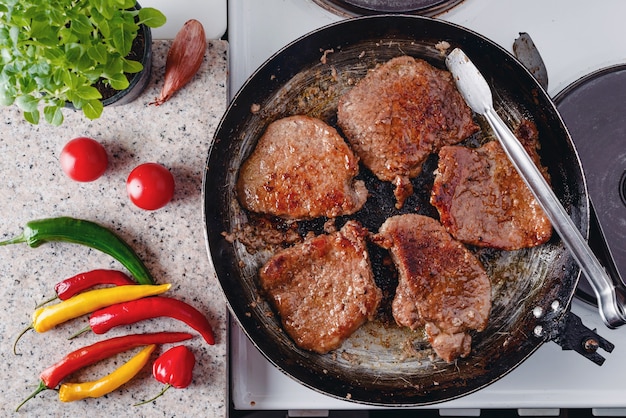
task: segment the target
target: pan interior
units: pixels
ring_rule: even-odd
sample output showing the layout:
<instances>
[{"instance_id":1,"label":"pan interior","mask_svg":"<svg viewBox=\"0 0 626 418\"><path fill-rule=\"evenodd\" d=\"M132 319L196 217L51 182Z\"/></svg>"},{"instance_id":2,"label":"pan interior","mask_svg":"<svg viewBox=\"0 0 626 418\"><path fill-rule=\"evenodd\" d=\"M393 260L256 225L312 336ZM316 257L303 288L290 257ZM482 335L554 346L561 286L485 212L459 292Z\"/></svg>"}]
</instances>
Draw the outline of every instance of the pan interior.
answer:
<instances>
[{"instance_id":1,"label":"pan interior","mask_svg":"<svg viewBox=\"0 0 626 418\"><path fill-rule=\"evenodd\" d=\"M497 111L513 127L524 118L532 120L538 127L543 164L549 169L553 187L579 227L586 233L588 215L585 186L576 152L552 103L530 75L506 52L481 36L456 26L426 18L402 16L378 16L350 20L329 26L304 37L279 52L254 74L235 98L218 129L208 160L204 188L206 228L210 254L231 311L252 342L274 365L299 382L333 397L374 405L426 405L466 395L495 381L518 365L546 340L546 336L537 331L542 322L560 316L568 307L578 279L578 269L556 235L550 242L540 247L511 252L471 248L483 263L492 282L493 305L487 330L473 334L472 354L449 365L435 357L422 333L399 328L383 312L377 320L363 326L337 350L323 356L299 349L285 333L277 316L258 290L257 270L272 255L268 250L250 254L240 242L229 243L222 235L243 227L252 218L238 204L234 191L239 167L254 148L258 139L270 122L289 115L305 114L317 117L336 127L337 100L372 68L393 57L405 54L424 59L436 67L445 68L441 41L464 50L487 77L492 87ZM387 217L406 212L416 212L437 218L437 214L428 201L437 156L430 156L420 177L413 180L415 193L400 211L396 209L392 186L378 181L362 166L360 175L366 183L371 195L365 207L354 215L336 219L338 228L348 219L356 219L374 233ZM385 252L372 247L371 254L377 281L388 299L393 295L396 280L392 271L382 263ZM312 230L319 233L325 220L300 223L300 231ZM469 147L492 138L484 124L482 133L468 140Z\"/></svg>"}]
</instances>

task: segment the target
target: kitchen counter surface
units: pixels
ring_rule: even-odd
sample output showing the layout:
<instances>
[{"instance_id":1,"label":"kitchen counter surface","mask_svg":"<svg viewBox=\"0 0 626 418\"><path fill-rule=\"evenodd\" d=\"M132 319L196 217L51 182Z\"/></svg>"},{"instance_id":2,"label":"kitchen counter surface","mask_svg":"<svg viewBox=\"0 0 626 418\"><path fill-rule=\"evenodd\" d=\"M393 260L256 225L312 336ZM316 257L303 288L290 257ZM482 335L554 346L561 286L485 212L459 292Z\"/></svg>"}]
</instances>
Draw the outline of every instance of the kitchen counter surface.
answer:
<instances>
[{"instance_id":1,"label":"kitchen counter surface","mask_svg":"<svg viewBox=\"0 0 626 418\"><path fill-rule=\"evenodd\" d=\"M70 341L66 338L87 324L86 316L68 322L48 332L39 334L31 330L22 337L17 346L17 355L13 355L13 342L23 328L28 327L35 305L53 295L54 283L78 273L101 268L125 270L114 258L82 246L64 243L48 243L34 249L23 243L0 247L1 300L0 321L0 360L5 371L0 391L0 412L2 416L141 416L150 417L197 416L216 417L228 415L227 392L227 311L219 285L207 256L202 215L202 178L210 142L227 105L227 42L214 40L209 42L203 65L194 80L160 107L147 104L157 96L163 82L165 57L171 41L154 41L152 81L143 95L134 102L123 106L107 107L100 119L90 121L77 112L65 111L65 121L59 128L46 124L32 125L25 121L16 107L0 107L0 206L0 240L19 235L26 222L33 219L64 216L88 219L111 229L127 241L143 259L158 283L172 283L172 288L166 295L188 302L206 315L214 328L217 343L209 347L194 330L183 323L167 318L146 321L98 336L88 333ZM164 386L151 377L151 367L146 366L139 375L121 388L105 397L68 403L61 403L55 391L45 390L14 413L15 407L37 387L41 371L75 349L117 335L168 330L191 332L195 337L188 343L197 359L191 386L185 389L172 388L156 401L142 406L132 406L157 394ZM155 212L137 209L127 198L125 184L127 176L134 167L145 162L158 162L169 168L175 177L176 189L172 202ZM58 160L63 144L77 136L93 137L105 146L109 157L109 166L102 178L90 183L76 183L63 174ZM110 372L139 350L132 350L72 375L69 382L94 380ZM151 360L171 346L158 347Z\"/></svg>"}]
</instances>

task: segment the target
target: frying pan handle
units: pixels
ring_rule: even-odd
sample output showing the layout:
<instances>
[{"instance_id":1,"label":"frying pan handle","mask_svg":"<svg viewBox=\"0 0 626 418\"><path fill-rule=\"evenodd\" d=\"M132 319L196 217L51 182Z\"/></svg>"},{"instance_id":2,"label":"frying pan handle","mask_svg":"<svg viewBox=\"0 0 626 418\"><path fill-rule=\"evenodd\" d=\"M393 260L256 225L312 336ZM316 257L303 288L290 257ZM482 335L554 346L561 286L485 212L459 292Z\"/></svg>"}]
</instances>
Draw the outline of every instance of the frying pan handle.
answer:
<instances>
[{"instance_id":1,"label":"frying pan handle","mask_svg":"<svg viewBox=\"0 0 626 418\"><path fill-rule=\"evenodd\" d=\"M597 350L602 349L610 354L615 347L612 343L584 325L581 318L569 311L554 323L550 323L546 324L550 333L550 338L556 343L561 346L563 350L573 350L600 366L604 363L605 359Z\"/></svg>"},{"instance_id":2,"label":"frying pan handle","mask_svg":"<svg viewBox=\"0 0 626 418\"><path fill-rule=\"evenodd\" d=\"M485 111L484 115L491 126L509 158L528 186L550 220L552 225L574 257L588 280L596 296L601 317L609 328L616 328L626 323L626 315L624 311L626 295L622 287L616 287L615 283L601 264L543 176L540 172L519 141L492 107Z\"/></svg>"}]
</instances>

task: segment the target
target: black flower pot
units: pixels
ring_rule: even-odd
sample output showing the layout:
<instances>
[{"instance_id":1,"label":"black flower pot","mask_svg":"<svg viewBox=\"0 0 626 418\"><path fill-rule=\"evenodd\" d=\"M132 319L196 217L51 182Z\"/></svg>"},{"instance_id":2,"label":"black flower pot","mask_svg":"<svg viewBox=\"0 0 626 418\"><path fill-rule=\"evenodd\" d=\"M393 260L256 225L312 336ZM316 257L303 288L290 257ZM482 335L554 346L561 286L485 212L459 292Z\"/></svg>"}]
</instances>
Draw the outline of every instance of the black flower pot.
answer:
<instances>
[{"instance_id":1,"label":"black flower pot","mask_svg":"<svg viewBox=\"0 0 626 418\"><path fill-rule=\"evenodd\" d=\"M105 107L111 106L128 104L138 98L147 86L151 78L152 62L152 37L151 28L145 25L141 24L136 37L133 41L132 47L130 52L126 57L142 63L143 67L141 72L126 75L129 81L129 87L123 90L118 90L114 89L102 81L99 81L94 85L102 95L101 101ZM68 101L65 107L71 109L77 110L72 103ZM135 9L141 9L140 5L136 4Z\"/></svg>"},{"instance_id":2,"label":"black flower pot","mask_svg":"<svg viewBox=\"0 0 626 418\"><path fill-rule=\"evenodd\" d=\"M133 47L129 56L134 59L141 62L143 66L143 70L138 73L128 75L130 84L128 88L124 90L116 90L112 89L108 86L102 86L101 94L103 95L102 102L104 106L113 105L121 105L129 103L138 98L145 89L150 81L152 66L152 40L151 29L145 25L141 25L138 34L133 43Z\"/></svg>"}]
</instances>

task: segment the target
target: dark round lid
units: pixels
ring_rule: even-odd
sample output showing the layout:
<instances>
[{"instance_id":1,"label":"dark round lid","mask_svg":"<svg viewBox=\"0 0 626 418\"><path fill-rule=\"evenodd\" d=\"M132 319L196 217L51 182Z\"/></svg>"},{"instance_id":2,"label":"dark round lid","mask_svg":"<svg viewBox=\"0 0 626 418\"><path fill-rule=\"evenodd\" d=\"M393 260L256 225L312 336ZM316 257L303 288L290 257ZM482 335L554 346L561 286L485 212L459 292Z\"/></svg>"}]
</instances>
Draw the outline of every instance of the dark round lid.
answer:
<instances>
[{"instance_id":1,"label":"dark round lid","mask_svg":"<svg viewBox=\"0 0 626 418\"><path fill-rule=\"evenodd\" d=\"M570 133L580 158L587 181L589 195L598 220L596 227L591 222L590 244L607 269L611 270L613 266L608 265L608 256L612 255L617 271L626 278L626 200L626 65L616 65L599 70L578 80L566 88L555 97L557 107ZM595 304L595 295L584 278L580 283L578 292L582 299ZM602 233L609 248L603 248Z\"/></svg>"}]
</instances>

